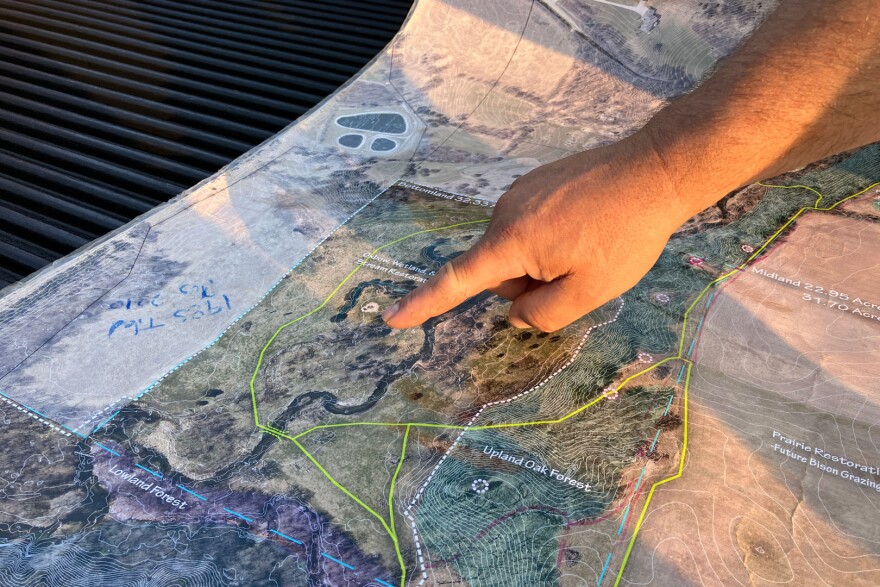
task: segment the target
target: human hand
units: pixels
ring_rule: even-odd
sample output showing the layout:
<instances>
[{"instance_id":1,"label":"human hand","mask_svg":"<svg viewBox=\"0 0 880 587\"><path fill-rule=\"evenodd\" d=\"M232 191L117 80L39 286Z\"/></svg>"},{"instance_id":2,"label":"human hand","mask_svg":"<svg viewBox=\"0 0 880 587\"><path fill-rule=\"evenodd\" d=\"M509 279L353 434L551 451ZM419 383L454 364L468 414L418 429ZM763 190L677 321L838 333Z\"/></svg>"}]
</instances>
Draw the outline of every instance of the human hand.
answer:
<instances>
[{"instance_id":1,"label":"human hand","mask_svg":"<svg viewBox=\"0 0 880 587\"><path fill-rule=\"evenodd\" d=\"M471 249L448 263L429 281L386 310L382 317L394 328L409 328L451 309L485 289L512 301L508 317L514 327L531 327L550 332L563 327L634 286L655 263L670 235L690 214L683 211L673 183L668 177L648 135L641 133L607 147L584 152L538 168L517 179L497 203L484 237Z\"/></svg>"}]
</instances>

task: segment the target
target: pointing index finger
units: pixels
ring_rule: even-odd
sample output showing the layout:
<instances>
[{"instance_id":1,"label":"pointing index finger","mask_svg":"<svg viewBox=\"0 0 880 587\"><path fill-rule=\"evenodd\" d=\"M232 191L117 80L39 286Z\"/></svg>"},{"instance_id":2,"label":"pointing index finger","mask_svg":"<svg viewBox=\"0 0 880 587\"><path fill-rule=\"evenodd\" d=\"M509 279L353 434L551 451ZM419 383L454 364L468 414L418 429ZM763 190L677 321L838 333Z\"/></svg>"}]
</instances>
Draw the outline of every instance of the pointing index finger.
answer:
<instances>
[{"instance_id":1,"label":"pointing index finger","mask_svg":"<svg viewBox=\"0 0 880 587\"><path fill-rule=\"evenodd\" d=\"M509 244L505 242L493 242L485 237L472 248L446 264L427 282L387 309L383 314L383 319L394 328L407 328L421 324L427 319L445 313L471 297L485 290L496 286L503 281L523 274L516 264Z\"/></svg>"}]
</instances>

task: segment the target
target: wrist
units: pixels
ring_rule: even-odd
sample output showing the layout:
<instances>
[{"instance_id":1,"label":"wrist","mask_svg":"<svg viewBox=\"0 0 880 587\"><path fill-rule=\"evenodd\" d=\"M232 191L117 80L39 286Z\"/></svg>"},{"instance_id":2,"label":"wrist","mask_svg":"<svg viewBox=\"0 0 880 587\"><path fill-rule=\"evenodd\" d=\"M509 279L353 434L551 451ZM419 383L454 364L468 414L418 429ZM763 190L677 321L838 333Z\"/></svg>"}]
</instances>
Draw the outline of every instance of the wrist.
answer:
<instances>
[{"instance_id":1,"label":"wrist","mask_svg":"<svg viewBox=\"0 0 880 587\"><path fill-rule=\"evenodd\" d=\"M684 114L675 104L660 113L633 137L647 144L657 168L664 173L669 184L673 186L675 197L670 203L679 225L710 206L732 191L765 177L767 171L783 154L769 147L780 145L766 137L757 129L744 129L735 116L728 117L723 113Z\"/></svg>"},{"instance_id":2,"label":"wrist","mask_svg":"<svg viewBox=\"0 0 880 587\"><path fill-rule=\"evenodd\" d=\"M595 217L597 202L592 186L599 185L605 187L610 197L601 203L610 218L627 217L634 223L633 229L644 235L653 234L659 238L667 239L689 218L700 210L693 210L693 201L685 195L689 181L681 172L683 168L679 163L666 161L658 152L649 133L641 131L603 148L582 152L569 158L577 172L572 176L577 178L571 183L575 193L580 195L580 203Z\"/></svg>"}]
</instances>

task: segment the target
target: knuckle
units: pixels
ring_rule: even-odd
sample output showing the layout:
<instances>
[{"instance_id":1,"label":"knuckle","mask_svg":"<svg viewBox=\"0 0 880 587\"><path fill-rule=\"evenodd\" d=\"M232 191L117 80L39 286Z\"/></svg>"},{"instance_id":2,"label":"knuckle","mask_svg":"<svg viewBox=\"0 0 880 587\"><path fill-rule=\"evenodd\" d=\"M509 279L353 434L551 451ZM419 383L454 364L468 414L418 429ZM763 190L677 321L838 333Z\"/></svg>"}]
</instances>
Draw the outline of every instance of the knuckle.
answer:
<instances>
[{"instance_id":1,"label":"knuckle","mask_svg":"<svg viewBox=\"0 0 880 587\"><path fill-rule=\"evenodd\" d=\"M523 231L519 223L513 222L507 222L494 227L491 232L487 233L482 244L486 251L490 252L500 261L509 261L511 256L516 255L523 247Z\"/></svg>"},{"instance_id":2,"label":"knuckle","mask_svg":"<svg viewBox=\"0 0 880 587\"><path fill-rule=\"evenodd\" d=\"M516 181L511 186L509 191L507 191L500 195L497 200L493 211L493 215L504 212L510 207L514 205L515 196L514 192L514 188L516 185Z\"/></svg>"},{"instance_id":3,"label":"knuckle","mask_svg":"<svg viewBox=\"0 0 880 587\"><path fill-rule=\"evenodd\" d=\"M509 222L497 227L492 236L496 242L501 242L510 241L515 242L519 240L522 234L522 230L518 222Z\"/></svg>"}]
</instances>

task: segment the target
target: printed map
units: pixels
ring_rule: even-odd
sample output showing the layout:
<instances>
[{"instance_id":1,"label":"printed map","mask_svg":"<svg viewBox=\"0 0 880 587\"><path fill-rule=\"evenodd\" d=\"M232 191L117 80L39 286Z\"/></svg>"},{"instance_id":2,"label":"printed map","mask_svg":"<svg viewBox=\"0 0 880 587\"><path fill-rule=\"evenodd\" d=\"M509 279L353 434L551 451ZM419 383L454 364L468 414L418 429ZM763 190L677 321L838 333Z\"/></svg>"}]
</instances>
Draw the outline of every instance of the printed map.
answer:
<instances>
[{"instance_id":1,"label":"printed map","mask_svg":"<svg viewBox=\"0 0 880 587\"><path fill-rule=\"evenodd\" d=\"M395 40L361 73L301 120L192 190L0 295L0 585L325 586L880 585L880 292L880 146L870 146L734 192L681 227L649 274L635 288L562 331L549 334L508 326L505 301L485 293L414 330L391 331L379 313L481 237L496 200L518 175L573 152L607 144L636 131L669 100L692 89L773 10L773 2L728 0L716 3L619 0L420 0Z\"/></svg>"}]
</instances>

